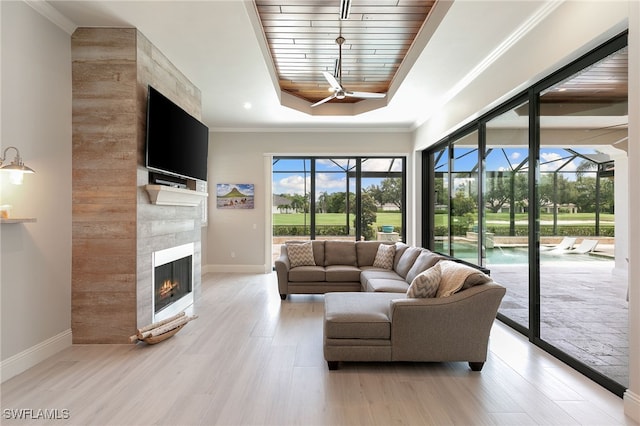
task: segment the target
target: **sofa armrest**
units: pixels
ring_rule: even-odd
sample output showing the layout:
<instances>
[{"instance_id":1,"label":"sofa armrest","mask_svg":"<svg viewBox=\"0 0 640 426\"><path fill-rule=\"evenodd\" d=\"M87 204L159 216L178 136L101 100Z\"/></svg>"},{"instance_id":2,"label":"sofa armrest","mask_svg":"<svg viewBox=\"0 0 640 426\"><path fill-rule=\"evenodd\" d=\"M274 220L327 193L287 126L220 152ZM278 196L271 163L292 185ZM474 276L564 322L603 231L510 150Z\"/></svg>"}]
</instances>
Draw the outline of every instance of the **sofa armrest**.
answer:
<instances>
[{"instance_id":1,"label":"sofa armrest","mask_svg":"<svg viewBox=\"0 0 640 426\"><path fill-rule=\"evenodd\" d=\"M475 286L445 298L408 299L410 298L395 299L390 302L391 331L393 358L399 360L416 360L425 359L425 355L435 361L457 361L484 362L486 358L489 334L499 306L506 290L502 285L491 282L486 284Z\"/></svg>"},{"instance_id":2,"label":"sofa armrest","mask_svg":"<svg viewBox=\"0 0 640 426\"><path fill-rule=\"evenodd\" d=\"M290 261L288 257L285 245L281 245L281 253L278 259L275 260L275 267L278 280L278 285L279 293L282 299L284 299L288 293L288 273L290 269Z\"/></svg>"}]
</instances>

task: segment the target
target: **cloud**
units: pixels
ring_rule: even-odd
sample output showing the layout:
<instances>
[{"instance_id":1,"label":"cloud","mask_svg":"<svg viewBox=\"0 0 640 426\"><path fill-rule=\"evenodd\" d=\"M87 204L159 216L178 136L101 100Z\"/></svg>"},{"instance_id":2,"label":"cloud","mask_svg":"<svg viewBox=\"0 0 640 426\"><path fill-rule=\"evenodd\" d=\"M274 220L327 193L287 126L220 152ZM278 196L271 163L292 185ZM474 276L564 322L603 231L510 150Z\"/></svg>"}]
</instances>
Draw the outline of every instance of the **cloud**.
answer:
<instances>
[{"instance_id":1,"label":"cloud","mask_svg":"<svg viewBox=\"0 0 640 426\"><path fill-rule=\"evenodd\" d=\"M301 175L290 175L274 182L274 193L298 194L302 195L311 191L311 180L309 176L305 178ZM346 179L343 173L336 174L332 173L316 173L316 193L327 192L331 193L334 192L346 191ZM350 188L352 192L356 188Z\"/></svg>"},{"instance_id":2,"label":"cloud","mask_svg":"<svg viewBox=\"0 0 640 426\"><path fill-rule=\"evenodd\" d=\"M346 179L343 174L320 173L316 173L316 191L319 192L327 191L328 192L336 192L331 190L346 191Z\"/></svg>"},{"instance_id":3,"label":"cloud","mask_svg":"<svg viewBox=\"0 0 640 426\"><path fill-rule=\"evenodd\" d=\"M519 152L513 152L510 157L511 157L512 160L517 160L521 157L521 153Z\"/></svg>"},{"instance_id":4,"label":"cloud","mask_svg":"<svg viewBox=\"0 0 640 426\"><path fill-rule=\"evenodd\" d=\"M274 193L279 193L296 194L305 195L305 188L307 193L310 191L310 179L308 176L306 179L306 189L305 186L305 178L300 175L292 175L281 179L275 183Z\"/></svg>"},{"instance_id":5,"label":"cloud","mask_svg":"<svg viewBox=\"0 0 640 426\"><path fill-rule=\"evenodd\" d=\"M555 171L562 166L562 172L575 172L577 169L577 165L574 160L565 165L566 160L559 154L555 152L541 152L540 155L541 162L540 167L540 172L550 172Z\"/></svg>"}]
</instances>

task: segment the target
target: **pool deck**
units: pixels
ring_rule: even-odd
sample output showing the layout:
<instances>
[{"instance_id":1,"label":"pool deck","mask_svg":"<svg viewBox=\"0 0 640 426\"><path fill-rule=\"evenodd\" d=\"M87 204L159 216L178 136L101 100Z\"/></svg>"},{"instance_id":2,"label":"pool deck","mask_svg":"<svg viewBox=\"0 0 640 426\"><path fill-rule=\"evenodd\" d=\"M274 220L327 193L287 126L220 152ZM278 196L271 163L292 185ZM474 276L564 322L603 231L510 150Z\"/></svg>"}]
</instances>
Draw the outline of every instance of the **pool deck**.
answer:
<instances>
[{"instance_id":1,"label":"pool deck","mask_svg":"<svg viewBox=\"0 0 640 426\"><path fill-rule=\"evenodd\" d=\"M628 285L627 278L613 272L614 260L590 262L588 255L572 255L582 256L586 259L578 264L574 261L558 261L543 263L540 270L541 280L540 310L541 314L541 338L623 385L628 387L628 302L626 298ZM489 265L493 279L508 288L499 311L522 325L528 326L528 265L497 265Z\"/></svg>"}]
</instances>

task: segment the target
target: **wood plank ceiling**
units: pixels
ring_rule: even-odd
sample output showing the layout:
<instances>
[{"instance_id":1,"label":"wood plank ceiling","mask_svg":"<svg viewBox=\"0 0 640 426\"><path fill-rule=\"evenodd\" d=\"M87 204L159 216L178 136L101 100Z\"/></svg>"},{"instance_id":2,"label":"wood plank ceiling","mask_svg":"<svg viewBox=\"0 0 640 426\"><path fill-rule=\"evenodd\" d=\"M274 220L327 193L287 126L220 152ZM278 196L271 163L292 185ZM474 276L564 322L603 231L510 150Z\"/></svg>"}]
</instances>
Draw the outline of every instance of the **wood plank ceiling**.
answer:
<instances>
[{"instance_id":1,"label":"wood plank ceiling","mask_svg":"<svg viewBox=\"0 0 640 426\"><path fill-rule=\"evenodd\" d=\"M400 65L435 4L434 0L254 0L276 69L281 90L314 103L330 95L328 83L321 72L326 71L337 77L337 60L339 56L339 48L335 41L340 35L346 39L342 46L342 84L345 90L364 92L386 93ZM350 12L347 19L341 19L340 14L342 3L350 3ZM358 98L348 97L342 100L334 99L330 103L342 103L359 102Z\"/></svg>"}]
</instances>

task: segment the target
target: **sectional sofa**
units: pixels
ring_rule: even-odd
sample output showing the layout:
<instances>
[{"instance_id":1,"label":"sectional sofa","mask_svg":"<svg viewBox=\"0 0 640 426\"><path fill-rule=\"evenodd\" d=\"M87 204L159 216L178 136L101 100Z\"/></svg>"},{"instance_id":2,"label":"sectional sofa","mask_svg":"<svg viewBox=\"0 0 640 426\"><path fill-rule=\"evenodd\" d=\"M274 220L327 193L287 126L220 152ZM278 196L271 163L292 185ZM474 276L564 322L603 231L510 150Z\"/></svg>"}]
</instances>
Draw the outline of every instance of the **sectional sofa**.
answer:
<instances>
[{"instance_id":1,"label":"sectional sofa","mask_svg":"<svg viewBox=\"0 0 640 426\"><path fill-rule=\"evenodd\" d=\"M275 263L280 296L283 301L291 294L324 294L324 355L330 369L337 369L339 361L466 361L474 372L481 370L486 360L490 330L506 289L492 280L485 269L471 266L453 258L401 243L387 243L375 241L316 241L289 242L281 247L281 254Z\"/></svg>"}]
</instances>

